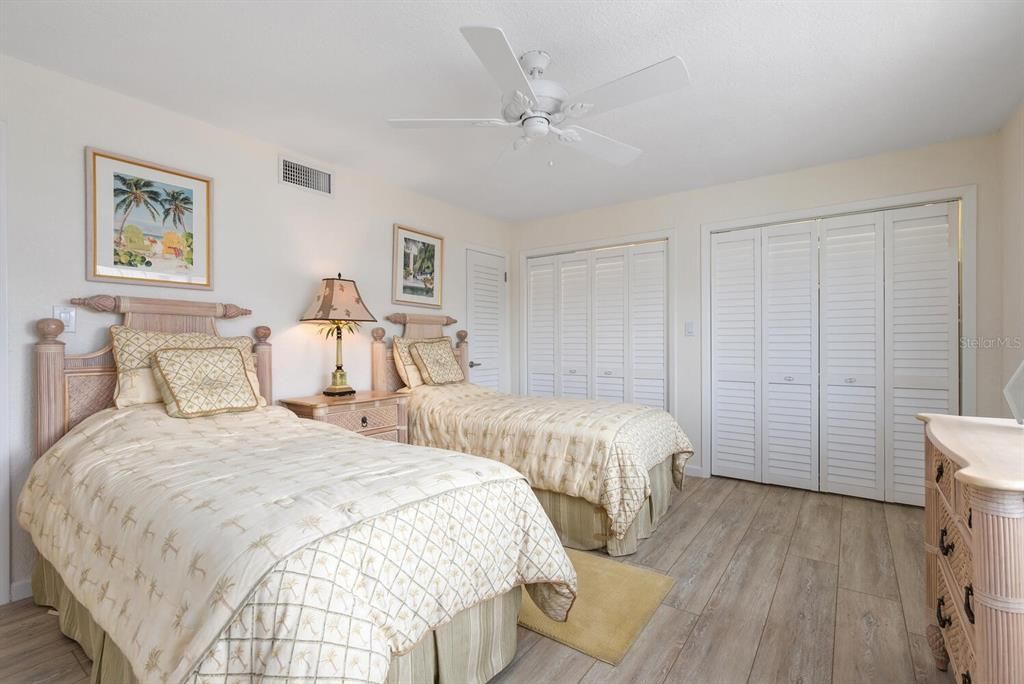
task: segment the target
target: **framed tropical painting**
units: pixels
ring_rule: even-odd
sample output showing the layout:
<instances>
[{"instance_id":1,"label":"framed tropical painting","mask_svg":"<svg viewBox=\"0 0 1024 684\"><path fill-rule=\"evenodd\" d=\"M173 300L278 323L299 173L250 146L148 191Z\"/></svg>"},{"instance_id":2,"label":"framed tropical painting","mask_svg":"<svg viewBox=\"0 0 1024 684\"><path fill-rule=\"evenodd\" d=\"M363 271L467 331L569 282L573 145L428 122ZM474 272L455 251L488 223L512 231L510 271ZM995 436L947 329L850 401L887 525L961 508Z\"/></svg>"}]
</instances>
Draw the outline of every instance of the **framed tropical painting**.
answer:
<instances>
[{"instance_id":1,"label":"framed tropical painting","mask_svg":"<svg viewBox=\"0 0 1024 684\"><path fill-rule=\"evenodd\" d=\"M443 277L444 262L443 257L444 241L442 237L397 224L394 227L393 280L393 303L438 308L442 307Z\"/></svg>"},{"instance_id":2,"label":"framed tropical painting","mask_svg":"<svg viewBox=\"0 0 1024 684\"><path fill-rule=\"evenodd\" d=\"M86 151L87 243L87 279L94 281L129 283L212 290L212 179L207 177L87 147Z\"/></svg>"}]
</instances>

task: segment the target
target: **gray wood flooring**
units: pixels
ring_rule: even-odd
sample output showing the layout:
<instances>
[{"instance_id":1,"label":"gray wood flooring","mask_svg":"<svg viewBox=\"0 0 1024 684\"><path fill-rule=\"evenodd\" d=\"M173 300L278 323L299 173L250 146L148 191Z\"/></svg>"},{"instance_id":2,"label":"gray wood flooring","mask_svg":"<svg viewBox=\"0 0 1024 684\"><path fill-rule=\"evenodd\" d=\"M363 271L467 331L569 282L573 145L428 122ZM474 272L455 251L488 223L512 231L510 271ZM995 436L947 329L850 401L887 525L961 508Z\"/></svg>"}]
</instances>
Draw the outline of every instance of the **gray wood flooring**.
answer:
<instances>
[{"instance_id":1,"label":"gray wood flooring","mask_svg":"<svg viewBox=\"0 0 1024 684\"><path fill-rule=\"evenodd\" d=\"M638 553L624 560L674 575L676 583L622 663L615 668L520 627L516 659L494 680L503 684L708 682L728 684L747 682L861 683L952 682L948 675L934 670L924 632L930 618L923 594L922 509L718 478L689 480L654 537L642 543ZM90 665L78 645L58 632L57 618L27 600L0 607L0 682L19 684L87 682Z\"/></svg>"}]
</instances>

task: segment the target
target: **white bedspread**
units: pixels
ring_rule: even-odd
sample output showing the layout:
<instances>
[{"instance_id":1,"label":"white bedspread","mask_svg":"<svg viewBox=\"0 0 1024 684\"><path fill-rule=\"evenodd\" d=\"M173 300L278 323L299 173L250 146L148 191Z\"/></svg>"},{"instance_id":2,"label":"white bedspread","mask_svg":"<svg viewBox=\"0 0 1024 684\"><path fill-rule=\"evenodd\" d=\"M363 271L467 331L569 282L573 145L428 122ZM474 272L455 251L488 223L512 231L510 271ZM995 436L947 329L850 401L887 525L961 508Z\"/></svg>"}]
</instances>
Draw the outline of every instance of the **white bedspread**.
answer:
<instances>
[{"instance_id":1,"label":"white bedspread","mask_svg":"<svg viewBox=\"0 0 1024 684\"><path fill-rule=\"evenodd\" d=\"M179 682L246 674L269 679L315 677L323 681L384 682L391 656L410 651L421 637L465 608L524 583L548 615L563 620L575 596L576 576L549 522L520 474L500 464L462 455L368 439L327 424L301 420L281 407L188 420L168 418L161 405L98 412L75 428L36 462L18 502L18 520L76 597L120 647L143 682Z\"/></svg>"}]
</instances>

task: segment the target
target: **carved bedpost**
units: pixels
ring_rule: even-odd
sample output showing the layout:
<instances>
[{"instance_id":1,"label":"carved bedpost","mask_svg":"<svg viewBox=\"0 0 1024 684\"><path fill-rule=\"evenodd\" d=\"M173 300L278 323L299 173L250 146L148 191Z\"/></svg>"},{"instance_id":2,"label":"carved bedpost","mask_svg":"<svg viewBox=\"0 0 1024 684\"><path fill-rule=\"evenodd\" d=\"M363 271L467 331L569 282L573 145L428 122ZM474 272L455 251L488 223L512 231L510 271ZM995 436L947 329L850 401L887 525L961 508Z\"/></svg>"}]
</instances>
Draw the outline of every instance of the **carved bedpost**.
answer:
<instances>
[{"instance_id":1,"label":"carved bedpost","mask_svg":"<svg viewBox=\"0 0 1024 684\"><path fill-rule=\"evenodd\" d=\"M65 343L57 338L63 332L64 326L60 319L46 318L38 321L36 327L40 339L34 346L37 394L36 399L36 457L40 456L64 434L65 410L66 399L64 382L65 354Z\"/></svg>"},{"instance_id":2,"label":"carved bedpost","mask_svg":"<svg viewBox=\"0 0 1024 684\"><path fill-rule=\"evenodd\" d=\"M371 330L373 340L371 344L371 389L375 391L387 391L386 346L384 339L386 332L383 327L376 327Z\"/></svg>"},{"instance_id":3,"label":"carved bedpost","mask_svg":"<svg viewBox=\"0 0 1024 684\"><path fill-rule=\"evenodd\" d=\"M456 332L457 341L456 348L462 351L457 357L467 382L470 377L470 366L469 351L467 339L469 333L465 330L460 330Z\"/></svg>"},{"instance_id":4,"label":"carved bedpost","mask_svg":"<svg viewBox=\"0 0 1024 684\"><path fill-rule=\"evenodd\" d=\"M271 334L271 328L264 326L257 326L254 331L255 341L254 350L258 382L260 387L260 393L268 405L273 405L272 392L272 365L271 344L267 341Z\"/></svg>"}]
</instances>

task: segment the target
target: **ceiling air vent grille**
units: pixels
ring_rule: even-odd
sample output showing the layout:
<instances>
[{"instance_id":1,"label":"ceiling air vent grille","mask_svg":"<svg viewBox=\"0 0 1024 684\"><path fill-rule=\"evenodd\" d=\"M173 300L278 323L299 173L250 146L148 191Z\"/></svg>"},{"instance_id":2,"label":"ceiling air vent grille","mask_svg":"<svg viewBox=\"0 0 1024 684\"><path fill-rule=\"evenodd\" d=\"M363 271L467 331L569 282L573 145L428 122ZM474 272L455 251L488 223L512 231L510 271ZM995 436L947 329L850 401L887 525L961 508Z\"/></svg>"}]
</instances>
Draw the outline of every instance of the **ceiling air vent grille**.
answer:
<instances>
[{"instance_id":1,"label":"ceiling air vent grille","mask_svg":"<svg viewBox=\"0 0 1024 684\"><path fill-rule=\"evenodd\" d=\"M281 157L280 166L280 181L312 191L328 195L333 195L332 174L323 170Z\"/></svg>"}]
</instances>

